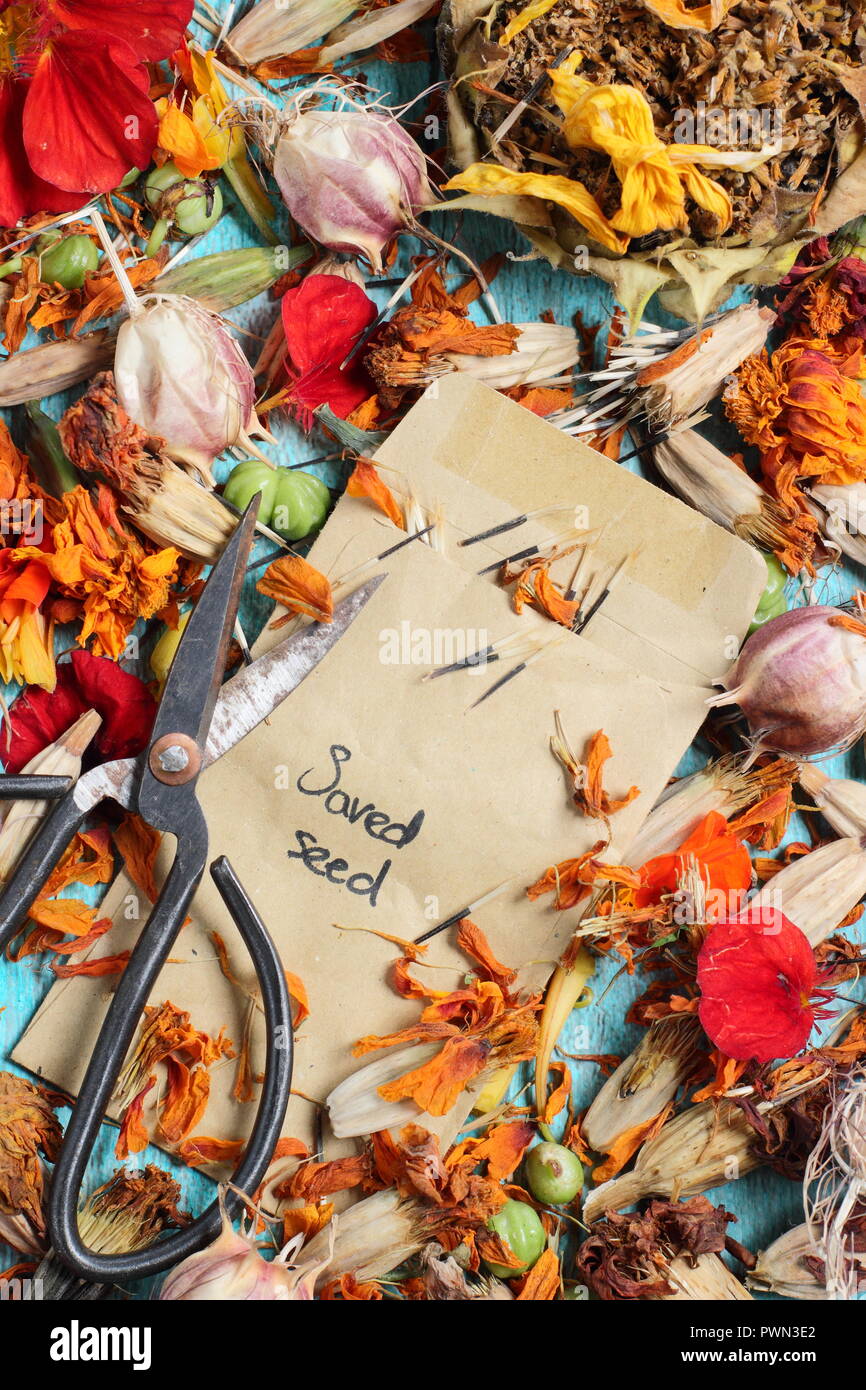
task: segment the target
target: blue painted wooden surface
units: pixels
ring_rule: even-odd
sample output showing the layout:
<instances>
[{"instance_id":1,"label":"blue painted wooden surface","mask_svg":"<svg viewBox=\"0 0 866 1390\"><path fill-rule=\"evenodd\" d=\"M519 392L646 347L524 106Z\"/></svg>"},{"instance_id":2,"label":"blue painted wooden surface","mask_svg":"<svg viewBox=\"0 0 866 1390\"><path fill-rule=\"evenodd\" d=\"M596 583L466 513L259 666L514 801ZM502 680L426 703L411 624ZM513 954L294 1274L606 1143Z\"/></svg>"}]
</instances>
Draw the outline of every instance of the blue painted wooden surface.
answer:
<instances>
[{"instance_id":1,"label":"blue painted wooden surface","mask_svg":"<svg viewBox=\"0 0 866 1390\"><path fill-rule=\"evenodd\" d=\"M543 310L552 309L559 321L568 322L579 308L587 324L608 323L613 300L606 286L593 279L576 279L553 271L542 261L509 263L495 281L494 293L505 319L518 322L536 319ZM564 1052L626 1054L638 1041L641 1030L622 1022L631 1001L646 986L641 977L621 976L607 991L606 987L618 970L616 962L601 961L592 982L596 997L605 995L601 1003L573 1014L561 1038ZM735 1237L756 1251L803 1217L800 1186L768 1171L758 1171L710 1194L738 1217ZM0 1067L10 1068L9 1053L52 982L48 960L40 956L13 966L0 959ZM461 243L479 262L496 250L511 250L518 256L526 254L527 246L505 221L476 214L437 216L430 224L440 236ZM434 59L431 63L397 67L361 61L370 82L392 104L408 100L442 78ZM227 215L193 255L256 243L256 232L225 187ZM179 1178L186 1204L195 1212L212 1200L215 1185L207 1178L173 1162L153 1147L139 1156L140 1162L153 1161L168 1167ZM265 296L231 313L252 358L275 316L277 306ZM279 428L279 462L298 461L324 453L322 437L305 438L296 426L284 423ZM593 1063L573 1063L575 1108L584 1109L600 1086L601 1074ZM90 1173L93 1187L113 1172L116 1130L105 1125ZM241 615L248 637L253 640L270 606L255 594L252 581L248 582ZM849 754L824 766L834 775L864 776L862 744ZM822 598L830 602L850 593L862 579L843 573L828 580ZM419 248L416 240L406 237L395 272L399 274ZM57 418L69 400L55 396L45 406ZM679 769L682 773L702 764L705 759L690 752ZM0 1244L0 1269L13 1262L15 1255ZM794 820L788 838L804 838L804 827ZM368 290L381 305L387 294L373 284ZM18 411L4 412L17 435ZM320 469L329 483L339 483L339 474ZM850 995L864 997L863 984L846 989ZM147 1297L147 1286L130 1290L137 1297ZM647 317L665 322L650 306ZM12 700L18 690L6 687L5 697ZM228 465L221 465L217 475L224 478ZM259 542L259 551L266 554L268 542ZM58 651L70 643L59 638ZM625 465L640 472L635 461Z\"/></svg>"}]
</instances>

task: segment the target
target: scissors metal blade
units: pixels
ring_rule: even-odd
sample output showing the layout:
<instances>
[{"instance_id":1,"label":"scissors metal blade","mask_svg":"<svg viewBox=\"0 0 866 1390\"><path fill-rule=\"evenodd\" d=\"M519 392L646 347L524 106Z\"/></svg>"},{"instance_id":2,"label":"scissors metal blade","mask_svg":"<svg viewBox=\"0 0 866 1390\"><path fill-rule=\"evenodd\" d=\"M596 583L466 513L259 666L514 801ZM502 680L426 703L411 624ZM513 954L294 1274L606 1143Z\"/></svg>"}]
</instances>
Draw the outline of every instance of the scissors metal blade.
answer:
<instances>
[{"instance_id":1,"label":"scissors metal blade","mask_svg":"<svg viewBox=\"0 0 866 1390\"><path fill-rule=\"evenodd\" d=\"M294 690L336 644L366 605L387 575L379 573L335 606L331 624L315 624L295 634L231 678L222 688L214 711L203 761L203 768L220 758L269 716Z\"/></svg>"},{"instance_id":2,"label":"scissors metal blade","mask_svg":"<svg viewBox=\"0 0 866 1390\"><path fill-rule=\"evenodd\" d=\"M386 575L380 573L335 606L332 624L315 624L293 635L245 668L222 686L216 701L202 766L207 767L228 752L271 714L294 690L336 644L378 589ZM146 753L135 759L124 759L101 765L81 777L73 789L74 800L83 809L90 810L105 799L112 799L128 809L133 809L138 782L146 764Z\"/></svg>"},{"instance_id":3,"label":"scissors metal blade","mask_svg":"<svg viewBox=\"0 0 866 1390\"><path fill-rule=\"evenodd\" d=\"M202 747L205 743L219 691L240 599L240 594L255 527L258 499L253 498L212 570L183 634L169 672L151 738L151 746L166 734L185 734Z\"/></svg>"}]
</instances>

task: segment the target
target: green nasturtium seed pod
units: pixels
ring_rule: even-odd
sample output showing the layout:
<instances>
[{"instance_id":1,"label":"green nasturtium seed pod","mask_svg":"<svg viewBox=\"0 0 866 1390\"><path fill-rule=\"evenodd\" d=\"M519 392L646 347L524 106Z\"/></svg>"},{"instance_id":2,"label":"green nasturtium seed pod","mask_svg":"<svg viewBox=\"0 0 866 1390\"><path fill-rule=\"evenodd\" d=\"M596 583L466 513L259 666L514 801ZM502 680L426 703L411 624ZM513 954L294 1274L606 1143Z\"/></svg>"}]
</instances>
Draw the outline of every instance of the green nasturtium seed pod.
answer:
<instances>
[{"instance_id":1,"label":"green nasturtium seed pod","mask_svg":"<svg viewBox=\"0 0 866 1390\"><path fill-rule=\"evenodd\" d=\"M58 283L66 290L80 289L84 284L86 275L97 268L100 258L99 251L91 238L83 234L76 234L63 237L45 236L36 245L41 254L41 279L44 284Z\"/></svg>"},{"instance_id":2,"label":"green nasturtium seed pod","mask_svg":"<svg viewBox=\"0 0 866 1390\"><path fill-rule=\"evenodd\" d=\"M173 162L169 162L149 174L144 186L145 201L158 217L147 246L148 255L154 255L171 228L185 236L193 237L210 230L219 220L223 211L223 197L219 185L206 178L186 179Z\"/></svg>"},{"instance_id":3,"label":"green nasturtium seed pod","mask_svg":"<svg viewBox=\"0 0 866 1390\"><path fill-rule=\"evenodd\" d=\"M562 1205L571 1202L583 1186L583 1168L577 1156L565 1146L552 1142L542 1142L530 1150L525 1162L526 1177L530 1191L537 1201L545 1204Z\"/></svg>"},{"instance_id":4,"label":"green nasturtium seed pod","mask_svg":"<svg viewBox=\"0 0 866 1390\"><path fill-rule=\"evenodd\" d=\"M785 591L788 575L783 565L774 555L764 554L767 571L767 583L761 597L747 635L750 636L768 621L788 611L788 605Z\"/></svg>"},{"instance_id":5,"label":"green nasturtium seed pod","mask_svg":"<svg viewBox=\"0 0 866 1390\"><path fill-rule=\"evenodd\" d=\"M519 1267L501 1265L495 1262L485 1261L490 1273L501 1279L509 1279L522 1275L538 1260L546 1245L546 1234L541 1221L534 1208L521 1201L510 1199L487 1220L488 1228L495 1232L520 1262Z\"/></svg>"},{"instance_id":6,"label":"green nasturtium seed pod","mask_svg":"<svg viewBox=\"0 0 866 1390\"><path fill-rule=\"evenodd\" d=\"M256 459L240 463L233 469L224 489L224 498L242 512L257 493L262 493L258 520L289 542L299 541L320 528L327 516L330 500L329 488L318 478L301 470L273 469Z\"/></svg>"}]
</instances>

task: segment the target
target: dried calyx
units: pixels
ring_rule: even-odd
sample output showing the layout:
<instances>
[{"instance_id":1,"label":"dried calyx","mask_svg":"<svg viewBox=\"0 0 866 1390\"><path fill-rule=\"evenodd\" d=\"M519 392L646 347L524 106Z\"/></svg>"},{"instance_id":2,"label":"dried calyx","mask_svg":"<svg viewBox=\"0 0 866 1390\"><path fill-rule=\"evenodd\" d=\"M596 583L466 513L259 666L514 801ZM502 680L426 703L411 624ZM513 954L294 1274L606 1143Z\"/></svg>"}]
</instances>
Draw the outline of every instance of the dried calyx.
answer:
<instances>
[{"instance_id":1,"label":"dried calyx","mask_svg":"<svg viewBox=\"0 0 866 1390\"><path fill-rule=\"evenodd\" d=\"M210 491L197 483L163 453L163 440L134 423L119 403L112 373L104 372L95 377L87 391L65 414L60 425L61 440L70 459L82 473L104 477L124 498L123 508L142 532L158 544L172 546L191 559L214 563L236 526L235 518Z\"/></svg>"},{"instance_id":2,"label":"dried calyx","mask_svg":"<svg viewBox=\"0 0 866 1390\"><path fill-rule=\"evenodd\" d=\"M823 1277L818 1272L823 1263L813 1244L807 1224L803 1223L785 1232L758 1255L756 1267L750 1273L747 1280L749 1287L764 1292L774 1293L785 1298L814 1301L828 1299Z\"/></svg>"},{"instance_id":3,"label":"dried calyx","mask_svg":"<svg viewBox=\"0 0 866 1390\"><path fill-rule=\"evenodd\" d=\"M702 1195L686 1201L652 1200L642 1213L621 1214L608 1210L604 1219L594 1223L576 1258L576 1272L602 1300L683 1298L688 1299L746 1298L750 1297L717 1256L724 1249L727 1224L734 1219L723 1207L716 1208Z\"/></svg>"},{"instance_id":4,"label":"dried calyx","mask_svg":"<svg viewBox=\"0 0 866 1390\"><path fill-rule=\"evenodd\" d=\"M54 1114L55 1104L42 1089L21 1077L0 1071L0 1239L27 1255L39 1253L44 1247L46 1226L44 1206L45 1192L45 1161L52 1163L56 1160L62 1136L61 1128Z\"/></svg>"},{"instance_id":5,"label":"dried calyx","mask_svg":"<svg viewBox=\"0 0 866 1390\"><path fill-rule=\"evenodd\" d=\"M156 1165L149 1165L141 1171L119 1170L88 1197L78 1214L79 1231L84 1244L95 1253L105 1255L120 1255L147 1248L164 1232L186 1226L193 1218L179 1208L180 1188L176 1180ZM36 1272L36 1277L42 1281L42 1297L53 1300L94 1300L109 1296L111 1286L82 1281L72 1274L53 1253L49 1251Z\"/></svg>"}]
</instances>

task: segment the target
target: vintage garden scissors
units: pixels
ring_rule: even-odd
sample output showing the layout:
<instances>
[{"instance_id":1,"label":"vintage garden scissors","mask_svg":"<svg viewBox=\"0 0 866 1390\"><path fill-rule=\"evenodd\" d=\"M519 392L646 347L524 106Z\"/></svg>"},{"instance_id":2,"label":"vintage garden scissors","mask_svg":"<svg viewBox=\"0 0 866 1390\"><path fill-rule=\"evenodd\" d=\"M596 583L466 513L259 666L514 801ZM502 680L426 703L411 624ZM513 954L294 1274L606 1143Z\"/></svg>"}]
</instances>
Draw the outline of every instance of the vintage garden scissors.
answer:
<instances>
[{"instance_id":1,"label":"vintage garden scissors","mask_svg":"<svg viewBox=\"0 0 866 1390\"><path fill-rule=\"evenodd\" d=\"M184 632L167 679L148 749L137 758L106 763L83 775L73 786L64 778L0 777L0 797L57 799L57 805L25 851L0 899L0 951L26 922L28 910L86 815L106 799L138 813L152 828L176 837L176 857L119 982L80 1088L51 1182L47 1228L54 1252L80 1277L99 1283L117 1283L158 1273L200 1248L217 1234L221 1220L216 1202L189 1226L143 1251L106 1257L83 1244L77 1227L78 1198L89 1157L143 1009L184 920L208 860L208 831L195 791L198 773L233 747L277 707L333 647L385 578L377 575L337 606L332 624L308 626L220 686L254 530L258 500L254 498L214 568ZM275 945L225 857L211 864L211 874L252 958L261 992L266 1026L266 1070L254 1126L232 1185L252 1194L264 1174L284 1121L292 1075L291 1016L283 969ZM240 1199L229 1194L230 1208L236 1211Z\"/></svg>"}]
</instances>

